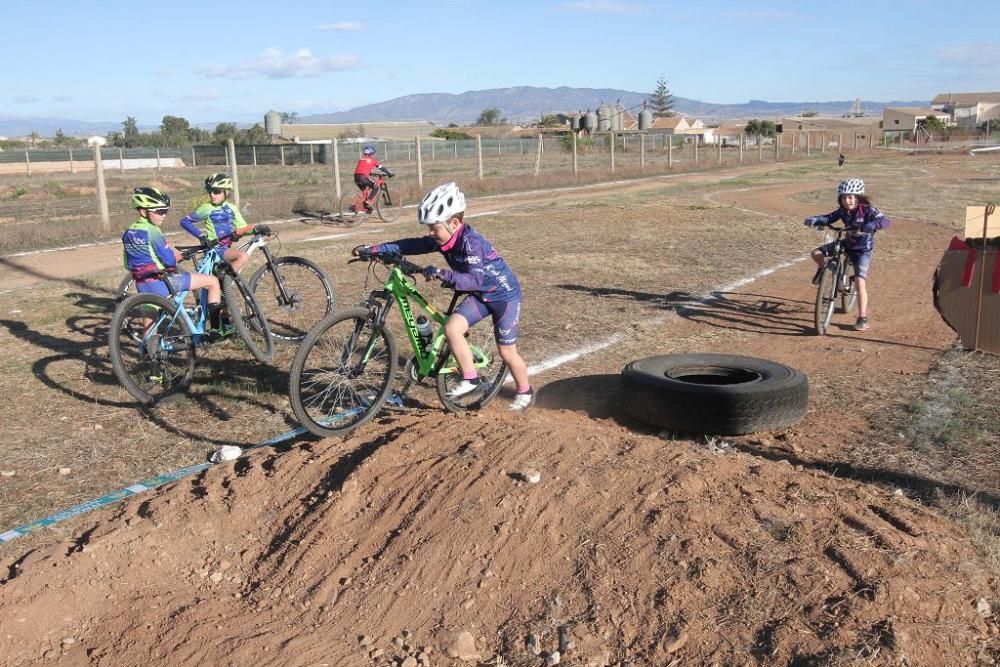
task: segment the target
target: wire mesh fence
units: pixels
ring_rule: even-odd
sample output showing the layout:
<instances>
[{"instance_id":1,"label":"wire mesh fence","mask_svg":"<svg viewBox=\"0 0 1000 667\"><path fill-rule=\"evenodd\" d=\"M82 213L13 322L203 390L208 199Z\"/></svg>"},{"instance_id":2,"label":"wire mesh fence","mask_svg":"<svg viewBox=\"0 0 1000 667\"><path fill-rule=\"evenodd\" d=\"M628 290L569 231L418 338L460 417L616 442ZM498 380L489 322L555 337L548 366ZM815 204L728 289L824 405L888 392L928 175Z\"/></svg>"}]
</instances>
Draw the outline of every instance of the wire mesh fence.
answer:
<instances>
[{"instance_id":1,"label":"wire mesh fence","mask_svg":"<svg viewBox=\"0 0 1000 667\"><path fill-rule=\"evenodd\" d=\"M803 151L793 154L786 146L700 145L696 137L624 133L577 140L574 152L572 135L477 139L452 141L429 140L375 143L379 159L396 173L390 184L405 203L414 204L430 186L456 179L470 196L581 184L698 169L722 168L762 161L810 159ZM0 168L0 253L114 238L137 216L129 204L133 187L144 185L158 186L172 196L174 211L166 226L207 200L202 181L209 173L234 170L233 158L222 145L167 149L101 149L109 222L101 220L93 151L76 149L72 154L75 171L65 169L71 158L69 150L30 151L36 171L29 175L7 160ZM327 144L233 146L241 203L252 202L251 221L337 212L338 194L355 189L352 175L364 145L338 142Z\"/></svg>"}]
</instances>

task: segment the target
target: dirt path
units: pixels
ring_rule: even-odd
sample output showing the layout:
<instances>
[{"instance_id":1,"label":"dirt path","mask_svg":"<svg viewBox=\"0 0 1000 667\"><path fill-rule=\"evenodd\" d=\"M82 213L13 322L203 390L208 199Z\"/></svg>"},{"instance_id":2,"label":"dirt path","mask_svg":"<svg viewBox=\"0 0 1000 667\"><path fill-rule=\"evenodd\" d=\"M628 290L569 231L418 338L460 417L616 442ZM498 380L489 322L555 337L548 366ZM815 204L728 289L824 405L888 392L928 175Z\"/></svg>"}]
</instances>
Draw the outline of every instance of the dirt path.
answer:
<instances>
[{"instance_id":1,"label":"dirt path","mask_svg":"<svg viewBox=\"0 0 1000 667\"><path fill-rule=\"evenodd\" d=\"M298 442L279 452L260 451L149 496L94 515L71 539L12 560L0 588L0 610L9 621L0 635L0 663L134 664L413 665L507 664L541 666L543 657L559 648L563 665L719 665L988 664L1000 658L997 622L982 605L998 599L998 581L962 530L893 489L896 484L915 492L935 484L878 468L859 468L846 456L854 443L871 436L871 427L955 339L930 306L929 280L951 232L932 225L894 218L892 230L880 235L872 271L872 331L861 334L848 330L854 316L839 315L831 336L812 336L812 270L805 260L708 298L670 301L668 284L655 294L633 285L594 286L590 302L634 325L619 344L540 374L538 410L517 419L498 406L463 419L433 410L384 415L343 441ZM626 361L655 353L711 350L765 356L797 366L810 375L811 409L802 424L781 433L716 442L715 449L687 440L664 439L622 416L618 371ZM788 197L816 186L808 183L709 196L764 215L801 217L815 210ZM541 483L526 484L520 473L539 470ZM586 316L560 313L574 327ZM534 636L543 656L527 650Z\"/></svg>"},{"instance_id":2,"label":"dirt path","mask_svg":"<svg viewBox=\"0 0 1000 667\"><path fill-rule=\"evenodd\" d=\"M116 272L121 266L120 243L116 242L68 249L57 249L28 254L0 257L0 267L9 273L4 279L3 291L25 288L43 282L70 282L83 276L105 271ZM522 193L474 199L470 201L469 214L474 215L488 211L507 210L555 200L570 201L623 192L639 192L662 187L667 184L701 183L719 180L719 172L697 172L650 178L628 184L599 184L569 188L554 192ZM399 221L388 224L377 221L364 223L360 228L348 229L334 223L327 224L311 219L289 220L275 227L284 242L294 242L317 237L332 238L341 234L360 237L361 241L386 229L413 229L413 209L407 209ZM727 177L765 172L773 169L773 165L753 165L727 171L723 177ZM184 234L170 237L174 243L186 244L194 240ZM178 224L174 221L166 226L175 228Z\"/></svg>"}]
</instances>

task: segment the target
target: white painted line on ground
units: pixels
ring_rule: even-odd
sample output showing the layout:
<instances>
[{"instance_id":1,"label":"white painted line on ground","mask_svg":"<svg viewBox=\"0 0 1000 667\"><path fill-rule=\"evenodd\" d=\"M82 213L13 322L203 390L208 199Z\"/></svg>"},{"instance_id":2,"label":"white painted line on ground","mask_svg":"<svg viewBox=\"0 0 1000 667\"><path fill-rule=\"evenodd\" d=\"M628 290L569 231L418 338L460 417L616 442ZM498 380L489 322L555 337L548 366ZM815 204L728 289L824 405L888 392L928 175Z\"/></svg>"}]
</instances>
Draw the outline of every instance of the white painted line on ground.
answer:
<instances>
[{"instance_id":1,"label":"white painted line on ground","mask_svg":"<svg viewBox=\"0 0 1000 667\"><path fill-rule=\"evenodd\" d=\"M626 336L626 332L617 332L603 341L585 346L574 351L564 353L528 367L529 375L535 375L568 363L582 357L604 349L623 341ZM679 304L678 308L707 304L719 298L719 294L730 292L740 287L750 284L779 270L790 267L809 258L805 255L762 270L750 276L735 281L712 290L701 298L686 304ZM660 324L677 315L675 311L665 315L661 315L639 323L643 326ZM513 382L509 378L507 383Z\"/></svg>"}]
</instances>

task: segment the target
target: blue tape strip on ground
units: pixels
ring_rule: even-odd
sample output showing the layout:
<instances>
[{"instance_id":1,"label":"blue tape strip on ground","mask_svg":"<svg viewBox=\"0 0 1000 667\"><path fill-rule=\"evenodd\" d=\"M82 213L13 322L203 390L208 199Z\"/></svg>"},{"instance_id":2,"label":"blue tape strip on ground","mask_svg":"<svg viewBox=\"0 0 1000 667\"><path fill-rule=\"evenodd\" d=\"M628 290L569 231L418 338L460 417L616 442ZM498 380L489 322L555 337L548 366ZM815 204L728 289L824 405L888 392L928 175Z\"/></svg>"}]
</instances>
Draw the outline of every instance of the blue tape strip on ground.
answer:
<instances>
[{"instance_id":1,"label":"blue tape strip on ground","mask_svg":"<svg viewBox=\"0 0 1000 667\"><path fill-rule=\"evenodd\" d=\"M29 523L0 534L0 542L4 543L63 521L86 513L203 471L216 464L210 463L202 463L159 475L145 480L38 520ZM245 449L249 450L274 445L307 433L306 429L300 427L276 436Z\"/></svg>"}]
</instances>

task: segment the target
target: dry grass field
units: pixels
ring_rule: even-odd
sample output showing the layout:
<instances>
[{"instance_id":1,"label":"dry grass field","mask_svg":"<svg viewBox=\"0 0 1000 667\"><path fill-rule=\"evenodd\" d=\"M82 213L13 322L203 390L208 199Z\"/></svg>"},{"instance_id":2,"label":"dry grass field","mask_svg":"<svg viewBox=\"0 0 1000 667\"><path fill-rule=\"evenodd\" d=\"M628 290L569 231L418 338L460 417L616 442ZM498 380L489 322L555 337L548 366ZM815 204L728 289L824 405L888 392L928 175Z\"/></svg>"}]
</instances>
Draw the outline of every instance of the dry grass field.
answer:
<instances>
[{"instance_id":1,"label":"dry grass field","mask_svg":"<svg viewBox=\"0 0 1000 667\"><path fill-rule=\"evenodd\" d=\"M814 155L812 159L548 192L493 195L525 183L512 175L471 187L470 222L493 242L516 271L526 293L520 349L532 367L539 405L523 419L506 414L503 396L480 415L447 417L432 398L376 419L342 442L298 438L119 506L77 518L0 547L9 576L0 583L2 613L30 624L65 603L68 621L37 637L20 624L0 642L0 664L26 664L41 656L95 664L147 659L193 664L255 656L266 664L398 664L427 645L434 664L459 664L454 634L468 630L481 664L540 665L523 647L528 633L541 638L548 654L568 632L567 664L682 664L883 665L988 664L1000 658L996 621L976 603L1000 604L1000 471L997 460L1000 425L992 398L1000 387L1000 358L961 351L931 305L930 277L966 206L987 202L996 191L1000 159L959 156L854 156L844 169ZM281 349L272 366L257 365L236 343L219 346L200 359L196 381L186 399L145 413L116 384L106 353L116 246L88 249L89 262L57 280L26 260L10 271L35 282L0 294L0 407L6 435L0 449L0 529L6 529L162 472L203 461L216 445L256 443L296 427L286 396L291 349ZM624 417L619 372L627 362L647 355L686 351L752 354L792 364L810 375L810 410L802 423L780 432L713 441L657 431ZM879 235L871 279L872 331L851 332L853 316L839 315L829 336L813 336L809 250L824 239L801 225L803 216L832 209L838 180L858 174L895 225ZM392 225L370 222L350 232L297 219L278 225L282 253L307 256L328 271L341 307L359 302L365 271L346 262L351 246L421 233L408 214ZM316 196L326 181L276 183L241 177L256 218L285 217L295 198ZM167 188L195 197L196 179L164 175ZM537 492L513 479L527 465L543 471ZM91 581L66 602L68 581ZM127 561L142 557L149 566L129 573ZM116 611L115 594L129 600L131 612ZM200 627L227 627L216 642Z\"/></svg>"}]
</instances>

